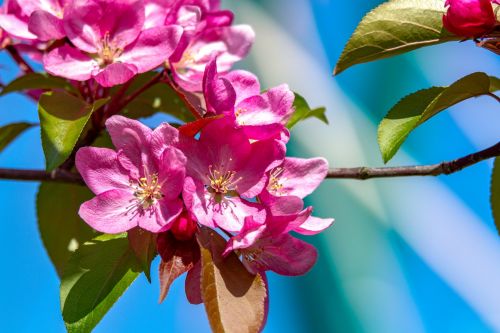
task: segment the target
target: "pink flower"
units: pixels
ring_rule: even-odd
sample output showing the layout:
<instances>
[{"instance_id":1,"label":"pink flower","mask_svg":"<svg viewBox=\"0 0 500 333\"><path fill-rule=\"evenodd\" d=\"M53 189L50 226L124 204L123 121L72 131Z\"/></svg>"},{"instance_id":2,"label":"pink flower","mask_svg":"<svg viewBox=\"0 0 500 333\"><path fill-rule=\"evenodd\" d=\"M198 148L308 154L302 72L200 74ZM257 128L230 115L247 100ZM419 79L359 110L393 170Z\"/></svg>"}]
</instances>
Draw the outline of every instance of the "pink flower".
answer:
<instances>
[{"instance_id":1,"label":"pink flower","mask_svg":"<svg viewBox=\"0 0 500 333\"><path fill-rule=\"evenodd\" d=\"M83 220L96 230L107 233L120 233L138 226L146 230L156 233L167 230L182 211L182 203L180 197L184 180L186 159L182 152L171 146L174 141L152 142L152 138L157 134L137 121L128 119L121 116L113 116L105 123L117 151L105 148L86 147L79 150L76 157L76 166L87 185L97 196L81 205L79 213ZM170 138L175 140L177 130L164 123L160 130L171 133ZM161 143L161 153L159 157L154 152L158 152Z\"/></svg>"},{"instance_id":2,"label":"pink flower","mask_svg":"<svg viewBox=\"0 0 500 333\"><path fill-rule=\"evenodd\" d=\"M0 27L12 37L23 40L34 40L38 37L30 32L28 28L29 17L32 12L27 12L27 9L24 9L21 5L18 0L12 0L8 1L5 1L1 9L0 14Z\"/></svg>"},{"instance_id":3,"label":"pink flower","mask_svg":"<svg viewBox=\"0 0 500 333\"><path fill-rule=\"evenodd\" d=\"M176 52L170 60L171 66L176 80L180 86L189 91L201 91L204 72L207 65L212 59L217 58L217 63L219 68L222 72L226 72L230 70L234 63L244 58L248 53L255 39L255 35L251 27L246 25L228 26L233 18L224 12L209 17L210 21L204 21L203 31L197 33L191 38L183 43L184 47Z\"/></svg>"},{"instance_id":4,"label":"pink flower","mask_svg":"<svg viewBox=\"0 0 500 333\"><path fill-rule=\"evenodd\" d=\"M222 76L218 74L216 61L212 60L206 68L203 83L203 90L208 113L225 114L233 120L236 127L241 127L249 138L259 140L282 137L284 141L288 141L289 134L285 126L294 111L293 106L295 95L286 84L267 90L261 94L261 88L257 77L251 73L242 70L234 71Z\"/></svg>"},{"instance_id":5,"label":"pink flower","mask_svg":"<svg viewBox=\"0 0 500 333\"><path fill-rule=\"evenodd\" d=\"M444 5L448 6L447 12L443 17L443 23L446 29L456 35L469 38L475 38L480 37L492 31L496 24L496 17L492 7L491 0L447 0ZM493 3L497 3L500 1L496 0Z\"/></svg>"},{"instance_id":6,"label":"pink flower","mask_svg":"<svg viewBox=\"0 0 500 333\"><path fill-rule=\"evenodd\" d=\"M259 195L259 199L264 203L269 205L280 199L288 200L291 204L295 201L290 198L296 197L302 199L313 192L321 183L325 178L328 171L328 163L325 159L321 158L303 159L286 157L282 165L270 171L269 176L269 180L263 192ZM311 235L319 233L329 227L335 221L332 219L323 219L311 216L301 225L293 230L299 233L307 235ZM294 204L299 206L295 210L302 209L299 204Z\"/></svg>"},{"instance_id":7,"label":"pink flower","mask_svg":"<svg viewBox=\"0 0 500 333\"><path fill-rule=\"evenodd\" d=\"M223 255L226 255L236 249L243 259L243 263L250 273L255 273L271 270L278 274L290 276L302 275L308 272L313 266L317 259L317 250L311 245L290 235L287 230L289 224L293 224L297 222L292 219L278 219L270 216L265 223L256 222L252 216L245 218L244 225L240 233L229 240ZM302 220L308 216L304 215L296 218Z\"/></svg>"},{"instance_id":8,"label":"pink flower","mask_svg":"<svg viewBox=\"0 0 500 333\"><path fill-rule=\"evenodd\" d=\"M263 221L265 214L264 208L259 204L248 201L260 193L264 187L267 179L266 172L275 166L280 164L284 157L285 151L283 145L274 140L260 141L251 143L241 130L233 128L231 123L225 117L212 122L202 129L199 140L186 137L181 139L180 148L188 159L186 179L183 194L185 205L199 223L209 227L220 227L229 231L237 231L241 229L245 217L251 215L258 221Z\"/></svg>"},{"instance_id":9,"label":"pink flower","mask_svg":"<svg viewBox=\"0 0 500 333\"><path fill-rule=\"evenodd\" d=\"M65 45L50 51L44 58L44 67L50 74L75 80L82 81L94 78L103 86L108 87L124 83L137 74L147 72L161 65L173 53L182 34L182 29L178 26L162 26L144 29L145 11L143 2L136 0L109 1L105 0L74 0L65 10L64 29L68 37L76 47Z\"/></svg>"}]
</instances>

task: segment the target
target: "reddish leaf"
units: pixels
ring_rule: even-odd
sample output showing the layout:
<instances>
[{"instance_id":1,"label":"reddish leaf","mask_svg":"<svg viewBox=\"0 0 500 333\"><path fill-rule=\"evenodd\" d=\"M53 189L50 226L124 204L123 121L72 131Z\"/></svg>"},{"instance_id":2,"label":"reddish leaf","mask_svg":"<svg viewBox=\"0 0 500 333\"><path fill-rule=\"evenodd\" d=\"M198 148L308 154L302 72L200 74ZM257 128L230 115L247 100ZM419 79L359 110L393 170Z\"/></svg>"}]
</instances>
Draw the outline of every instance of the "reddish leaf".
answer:
<instances>
[{"instance_id":1,"label":"reddish leaf","mask_svg":"<svg viewBox=\"0 0 500 333\"><path fill-rule=\"evenodd\" d=\"M202 266L201 277L201 290L206 310L212 330L217 333L238 333L242 332L255 333L260 332L265 322L267 307L267 291L265 279L261 274L253 275L248 272L236 255L232 253L225 258L221 255L227 242L221 236L211 229L203 228L198 235L198 241L200 245Z\"/></svg>"},{"instance_id":2,"label":"reddish leaf","mask_svg":"<svg viewBox=\"0 0 500 333\"><path fill-rule=\"evenodd\" d=\"M184 135L187 136L193 137L207 125L211 122L217 119L219 119L223 117L223 115L218 115L216 116L212 116L200 119L186 124L179 127L179 132Z\"/></svg>"},{"instance_id":3,"label":"reddish leaf","mask_svg":"<svg viewBox=\"0 0 500 333\"><path fill-rule=\"evenodd\" d=\"M128 238L130 246L133 251L138 259L149 282L151 282L150 271L150 267L152 261L156 255L156 234L149 232L138 227L137 227L128 231Z\"/></svg>"},{"instance_id":4,"label":"reddish leaf","mask_svg":"<svg viewBox=\"0 0 500 333\"><path fill-rule=\"evenodd\" d=\"M166 297L171 285L175 279L184 273L192 269L195 264L199 261L200 257L199 247L195 239L196 238L186 241L178 241L169 231L158 236L157 244L159 253L162 258L159 268L160 292L159 302L162 302Z\"/></svg>"},{"instance_id":5,"label":"reddish leaf","mask_svg":"<svg viewBox=\"0 0 500 333\"><path fill-rule=\"evenodd\" d=\"M201 291L201 263L199 260L187 274L185 282L185 291L187 298L190 303L195 305L203 303Z\"/></svg>"}]
</instances>

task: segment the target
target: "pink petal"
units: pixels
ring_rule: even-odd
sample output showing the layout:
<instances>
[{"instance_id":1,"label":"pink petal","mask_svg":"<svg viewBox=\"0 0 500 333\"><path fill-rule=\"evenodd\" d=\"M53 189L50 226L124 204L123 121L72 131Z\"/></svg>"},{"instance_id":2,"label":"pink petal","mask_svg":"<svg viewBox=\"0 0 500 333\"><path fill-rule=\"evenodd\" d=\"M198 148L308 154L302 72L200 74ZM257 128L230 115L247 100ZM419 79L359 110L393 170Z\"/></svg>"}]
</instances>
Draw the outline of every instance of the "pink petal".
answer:
<instances>
[{"instance_id":1,"label":"pink petal","mask_svg":"<svg viewBox=\"0 0 500 333\"><path fill-rule=\"evenodd\" d=\"M160 158L162 154L164 149L168 146L173 146L178 144L179 138L179 131L174 127L167 123L163 123L155 129L152 133L150 137L150 143L151 151L156 158Z\"/></svg>"},{"instance_id":2,"label":"pink petal","mask_svg":"<svg viewBox=\"0 0 500 333\"><path fill-rule=\"evenodd\" d=\"M43 64L45 69L49 74L79 81L84 81L91 78L91 74L98 66L96 61L72 47L68 45L63 45L63 46L56 48L45 55L43 59Z\"/></svg>"},{"instance_id":3,"label":"pink petal","mask_svg":"<svg viewBox=\"0 0 500 333\"><path fill-rule=\"evenodd\" d=\"M63 21L57 17L46 11L42 10L36 10L30 16L28 25L29 31L36 35L41 41L47 41L52 40L61 39L65 37L65 33L63 27Z\"/></svg>"},{"instance_id":4,"label":"pink petal","mask_svg":"<svg viewBox=\"0 0 500 333\"><path fill-rule=\"evenodd\" d=\"M263 234L266 227L265 223L260 223L255 221L251 215L245 218L243 227L239 233L239 234L229 239L227 243L226 247L223 253L224 256L228 255L232 251L238 249L242 249L247 248L253 245Z\"/></svg>"},{"instance_id":5,"label":"pink petal","mask_svg":"<svg viewBox=\"0 0 500 333\"><path fill-rule=\"evenodd\" d=\"M136 202L136 199L131 191L117 190L112 190L99 194L94 198L82 204L79 211L80 217L95 230L106 233L115 234L130 230L138 225L138 217L129 211L127 207Z\"/></svg>"},{"instance_id":6,"label":"pink petal","mask_svg":"<svg viewBox=\"0 0 500 333\"><path fill-rule=\"evenodd\" d=\"M332 225L334 221L335 220L330 218L328 219L324 219L316 217L311 216L302 224L298 227L293 230L296 232L305 235L314 235L319 233L323 231Z\"/></svg>"},{"instance_id":7,"label":"pink petal","mask_svg":"<svg viewBox=\"0 0 500 333\"><path fill-rule=\"evenodd\" d=\"M13 37L25 40L34 40L38 37L32 33L28 29L28 25L27 21L23 21L14 15L6 14L0 14L0 27Z\"/></svg>"},{"instance_id":8,"label":"pink petal","mask_svg":"<svg viewBox=\"0 0 500 333\"><path fill-rule=\"evenodd\" d=\"M130 179L127 171L122 168L118 162L116 152L110 149L105 148L85 147L79 150L76 155L76 166L80 174L89 188L96 194L98 194L115 189L122 189L126 190L130 188Z\"/></svg>"},{"instance_id":9,"label":"pink petal","mask_svg":"<svg viewBox=\"0 0 500 333\"><path fill-rule=\"evenodd\" d=\"M203 89L207 106L207 111L217 114L221 114L228 111L232 112L236 101L236 92L228 79L220 78L217 73L217 69L216 58L207 65L203 80Z\"/></svg>"},{"instance_id":10,"label":"pink petal","mask_svg":"<svg viewBox=\"0 0 500 333\"><path fill-rule=\"evenodd\" d=\"M177 199L171 200L164 199L159 201L155 207L149 209L154 209L154 214L151 212L145 212L140 216L139 221L139 226L144 229L154 233L159 233L168 230L171 226L175 219L179 216L182 211L183 207L181 200Z\"/></svg>"},{"instance_id":11,"label":"pink petal","mask_svg":"<svg viewBox=\"0 0 500 333\"><path fill-rule=\"evenodd\" d=\"M302 198L312 193L320 184L325 178L328 171L328 162L323 158L302 159L298 158L286 158L282 166L283 172L280 178L280 182L283 184L282 193L288 196L292 195ZM271 194L276 195L276 194L271 191Z\"/></svg>"},{"instance_id":12,"label":"pink petal","mask_svg":"<svg viewBox=\"0 0 500 333\"><path fill-rule=\"evenodd\" d=\"M287 84L282 84L282 85L272 88L267 91L263 95L268 101L270 105L270 108L275 115L280 118L280 123L285 126L294 111L293 106L295 95L290 89Z\"/></svg>"},{"instance_id":13,"label":"pink petal","mask_svg":"<svg viewBox=\"0 0 500 333\"><path fill-rule=\"evenodd\" d=\"M288 234L284 234L280 236L269 238L267 243L262 248L263 252L260 254L255 262L248 262L249 265L259 270L271 270L281 275L292 276L302 275L308 272L314 265L317 259L317 250L311 245L303 241L293 237Z\"/></svg>"},{"instance_id":14,"label":"pink petal","mask_svg":"<svg viewBox=\"0 0 500 333\"><path fill-rule=\"evenodd\" d=\"M252 96L260 95L260 84L258 78L252 73L246 71L240 70L236 70L230 72L224 76L232 85L236 92L237 97L235 103L237 105L242 101Z\"/></svg>"},{"instance_id":15,"label":"pink petal","mask_svg":"<svg viewBox=\"0 0 500 333\"><path fill-rule=\"evenodd\" d=\"M96 53L101 49L103 41L107 33L110 44L117 48L123 49L137 38L143 26L145 17L144 6L143 1L135 0L105 1L104 0L74 0L65 9L64 27L69 39L71 40L73 44L82 50L91 53Z\"/></svg>"},{"instance_id":16,"label":"pink petal","mask_svg":"<svg viewBox=\"0 0 500 333\"><path fill-rule=\"evenodd\" d=\"M182 29L178 26L161 26L144 30L143 30L135 42L128 46L118 60L125 63L135 65L139 73L142 73L154 69L166 61L176 48L182 34Z\"/></svg>"},{"instance_id":17,"label":"pink petal","mask_svg":"<svg viewBox=\"0 0 500 333\"><path fill-rule=\"evenodd\" d=\"M113 63L100 70L95 70L93 73L95 79L101 86L106 87L112 87L121 84L125 83L128 81L138 73L137 67L133 64L119 63Z\"/></svg>"},{"instance_id":18,"label":"pink petal","mask_svg":"<svg viewBox=\"0 0 500 333\"><path fill-rule=\"evenodd\" d=\"M159 161L158 174L159 183L162 187L162 193L165 199L172 200L176 198L181 194L184 182L185 176L186 157L184 155L181 151L173 147L166 147Z\"/></svg>"}]
</instances>

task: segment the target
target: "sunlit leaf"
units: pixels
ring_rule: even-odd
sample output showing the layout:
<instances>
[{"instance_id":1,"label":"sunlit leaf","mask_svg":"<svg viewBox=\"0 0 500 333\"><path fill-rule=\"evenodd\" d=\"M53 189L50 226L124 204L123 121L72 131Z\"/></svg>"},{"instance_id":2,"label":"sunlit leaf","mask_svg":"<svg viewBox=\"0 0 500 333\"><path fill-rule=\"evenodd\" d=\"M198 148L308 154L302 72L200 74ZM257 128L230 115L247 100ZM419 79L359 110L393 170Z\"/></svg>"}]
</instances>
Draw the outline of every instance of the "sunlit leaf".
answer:
<instances>
[{"instance_id":1,"label":"sunlit leaf","mask_svg":"<svg viewBox=\"0 0 500 333\"><path fill-rule=\"evenodd\" d=\"M41 129L42 143L46 161L46 169L50 171L56 168L68 158L85 127L93 111L106 103L107 99L97 100L93 106L80 99L65 92L55 91L44 93L40 98L38 108Z\"/></svg>"},{"instance_id":2,"label":"sunlit leaf","mask_svg":"<svg viewBox=\"0 0 500 333\"><path fill-rule=\"evenodd\" d=\"M404 53L423 47L451 41L458 41L462 37L455 36L445 30L442 23L442 17L445 11L444 0L391 0L380 5L365 16L358 26L345 47L333 73L338 74L351 66Z\"/></svg>"},{"instance_id":3,"label":"sunlit leaf","mask_svg":"<svg viewBox=\"0 0 500 333\"><path fill-rule=\"evenodd\" d=\"M22 122L18 123L15 123L0 127L0 153L13 141L22 133L29 128L33 127L33 124Z\"/></svg>"},{"instance_id":4,"label":"sunlit leaf","mask_svg":"<svg viewBox=\"0 0 500 333\"><path fill-rule=\"evenodd\" d=\"M79 208L82 203L92 198L93 194L84 186L68 184L48 183L42 183L39 188L37 196L37 211L38 223L40 235L49 256L59 275L61 276L70 257L75 250L85 242L92 239L96 234L78 215Z\"/></svg>"},{"instance_id":5,"label":"sunlit leaf","mask_svg":"<svg viewBox=\"0 0 500 333\"><path fill-rule=\"evenodd\" d=\"M100 236L82 245L72 256L62 278L61 287L61 305L63 318L68 332L81 333L91 332L112 306L137 277L141 271L135 255L129 246L126 234L119 235L106 235Z\"/></svg>"},{"instance_id":6,"label":"sunlit leaf","mask_svg":"<svg viewBox=\"0 0 500 333\"><path fill-rule=\"evenodd\" d=\"M467 99L491 93L500 89L500 80L494 77L490 77L484 73L474 73L457 81L448 87L434 87L416 92L405 97L398 104L393 107L379 125L378 132L378 141L383 158L385 162L389 161L395 154L411 132L423 123L440 112L458 103Z\"/></svg>"},{"instance_id":7,"label":"sunlit leaf","mask_svg":"<svg viewBox=\"0 0 500 333\"><path fill-rule=\"evenodd\" d=\"M264 278L260 275L253 275L248 272L236 255L232 253L225 258L221 256L227 242L212 229L203 228L198 235L198 239L201 250L202 269L201 276L201 290L206 310L212 330L217 333L238 333L242 332L255 333L260 332L265 320L267 308L266 306L267 290Z\"/></svg>"},{"instance_id":8,"label":"sunlit leaf","mask_svg":"<svg viewBox=\"0 0 500 333\"><path fill-rule=\"evenodd\" d=\"M0 95L4 95L9 93L21 91L26 90L33 90L38 89L42 90L53 89L63 89L76 94L79 94L75 87L66 80L58 77L51 76L47 74L37 73L28 73L14 80L2 89Z\"/></svg>"},{"instance_id":9,"label":"sunlit leaf","mask_svg":"<svg viewBox=\"0 0 500 333\"><path fill-rule=\"evenodd\" d=\"M306 100L299 94L295 93L295 98L293 106L295 110L292 116L287 123L287 127L290 129L300 122L309 118L316 118L320 120L326 124L330 123L329 122L325 114L326 110L324 107L313 109L311 109Z\"/></svg>"}]
</instances>

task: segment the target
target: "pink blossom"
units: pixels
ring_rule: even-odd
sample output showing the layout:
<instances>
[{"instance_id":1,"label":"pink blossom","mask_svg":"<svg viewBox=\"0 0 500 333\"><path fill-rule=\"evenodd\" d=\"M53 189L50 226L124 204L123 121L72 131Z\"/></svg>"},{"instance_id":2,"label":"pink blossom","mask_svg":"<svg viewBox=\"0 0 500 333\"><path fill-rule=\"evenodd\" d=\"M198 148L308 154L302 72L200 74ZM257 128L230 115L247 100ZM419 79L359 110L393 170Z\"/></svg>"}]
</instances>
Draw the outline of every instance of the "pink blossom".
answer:
<instances>
[{"instance_id":1,"label":"pink blossom","mask_svg":"<svg viewBox=\"0 0 500 333\"><path fill-rule=\"evenodd\" d=\"M103 86L108 87L124 83L137 74L147 72L161 65L173 53L182 34L182 29L178 26L162 26L143 29L145 17L144 5L142 1L133 0L108 1L104 0L75 0L65 9L64 30L70 40L77 48L67 45L56 48L44 56L44 67L50 74L75 80L82 81L94 78Z\"/></svg>"},{"instance_id":2,"label":"pink blossom","mask_svg":"<svg viewBox=\"0 0 500 333\"><path fill-rule=\"evenodd\" d=\"M5 1L0 11L0 27L12 37L23 40L34 40L38 37L30 32L28 28L29 17L31 13L26 11L18 0L8 0L10 1Z\"/></svg>"},{"instance_id":3,"label":"pink blossom","mask_svg":"<svg viewBox=\"0 0 500 333\"><path fill-rule=\"evenodd\" d=\"M491 2L499 4L498 0L493 1L489 0L447 0L444 5L448 6L447 12L443 17L443 23L446 29L456 35L469 38L475 38L480 37L492 31L496 24L496 18Z\"/></svg>"},{"instance_id":4,"label":"pink blossom","mask_svg":"<svg viewBox=\"0 0 500 333\"><path fill-rule=\"evenodd\" d=\"M214 60L209 63L204 74L203 89L208 112L218 114L224 114L233 119L235 126L243 128L247 136L252 139L260 140L279 137L281 136L285 142L288 141L289 134L285 126L294 111L293 104L295 96L286 84L272 88L261 94L261 88L257 77L252 73L240 70L231 72L225 75L219 75L217 71L217 64Z\"/></svg>"},{"instance_id":5,"label":"pink blossom","mask_svg":"<svg viewBox=\"0 0 500 333\"><path fill-rule=\"evenodd\" d=\"M292 224L296 221L288 219L277 219L269 216L265 223L256 222L252 216L248 216L244 221L244 225L240 233L229 240L223 255L226 255L236 249L243 259L243 263L250 273L255 274L259 272L270 270L282 275L293 276L305 274L312 268L317 259L317 251L313 246L305 242L290 235L287 231L288 224ZM306 216L302 216L298 218L303 220Z\"/></svg>"},{"instance_id":6,"label":"pink blossom","mask_svg":"<svg viewBox=\"0 0 500 333\"><path fill-rule=\"evenodd\" d=\"M287 157L282 164L269 172L269 180L264 190L259 196L260 200L269 205L280 199L288 200L292 203L295 201L290 198L296 197L302 199L313 192L321 183L325 178L328 171L328 163L325 159L321 158L304 159ZM293 230L302 234L311 235L316 234L326 229L333 223L334 219L323 219L315 217L310 217L300 226ZM301 210L300 206L296 210Z\"/></svg>"},{"instance_id":7,"label":"pink blossom","mask_svg":"<svg viewBox=\"0 0 500 333\"><path fill-rule=\"evenodd\" d=\"M209 227L220 227L229 231L237 231L241 229L245 217L250 215L259 221L263 221L265 214L264 208L259 204L248 201L260 193L266 184L266 172L275 166L280 164L285 154L284 147L275 140L260 141L251 143L241 129L234 129L229 119L223 118L212 122L202 129L199 140L186 137L181 140L180 147L188 159L186 181L184 186L183 195L185 205L198 222Z\"/></svg>"},{"instance_id":8,"label":"pink blossom","mask_svg":"<svg viewBox=\"0 0 500 333\"><path fill-rule=\"evenodd\" d=\"M128 119L121 116L113 116L105 123L117 151L105 148L86 147L79 150L76 157L76 166L87 185L97 196L81 205L79 213L83 220L96 230L107 233L118 233L126 231L138 226L146 230L156 233L167 230L172 224L182 211L182 203L179 197L181 193L185 174L186 159L180 150L171 146L171 142L163 141L163 147L159 158L152 152L158 142L152 143L151 139L155 132L137 121ZM165 132L170 131L173 139L177 130L165 124L160 129Z\"/></svg>"}]
</instances>

